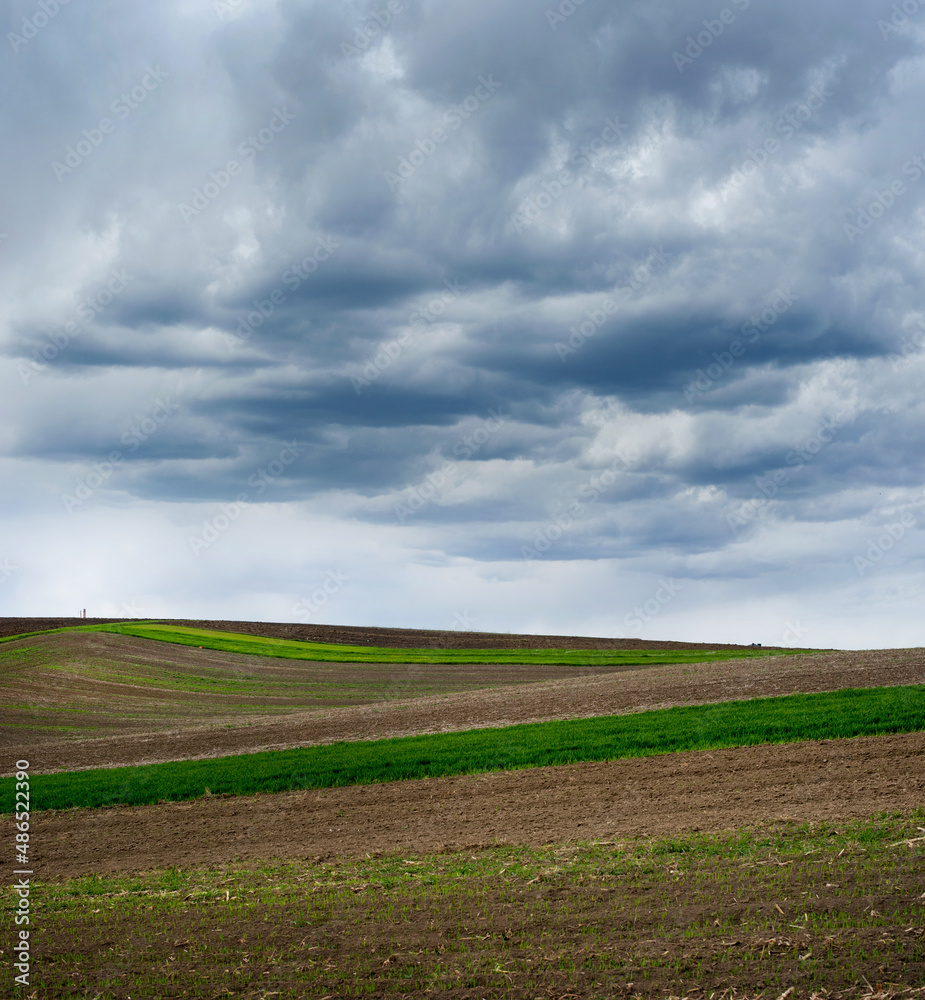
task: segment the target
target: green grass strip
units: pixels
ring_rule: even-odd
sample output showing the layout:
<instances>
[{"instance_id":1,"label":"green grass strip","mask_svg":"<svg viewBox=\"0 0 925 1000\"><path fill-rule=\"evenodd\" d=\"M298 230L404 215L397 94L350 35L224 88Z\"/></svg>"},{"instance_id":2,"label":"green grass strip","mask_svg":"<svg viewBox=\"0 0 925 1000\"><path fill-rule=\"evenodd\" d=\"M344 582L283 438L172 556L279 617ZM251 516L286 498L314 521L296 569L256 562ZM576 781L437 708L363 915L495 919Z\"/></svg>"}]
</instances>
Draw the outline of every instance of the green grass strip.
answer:
<instances>
[{"instance_id":1,"label":"green grass strip","mask_svg":"<svg viewBox=\"0 0 925 1000\"><path fill-rule=\"evenodd\" d=\"M206 794L248 794L350 785L663 754L682 751L925 730L925 684L776 697L651 711L641 713L371 741L358 741L213 759L32 776L31 808L35 810L150 803L193 799ZM2 811L12 812L14 781L6 778L0 784Z\"/></svg>"},{"instance_id":2,"label":"green grass strip","mask_svg":"<svg viewBox=\"0 0 925 1000\"><path fill-rule=\"evenodd\" d=\"M362 646L259 637L249 635L168 625L131 623L88 626L85 630L107 632L140 638L242 654L327 662L481 664L486 663L600 666L610 666L705 662L746 657L794 654L803 650L764 650L760 648L736 650L602 650L524 649L416 649Z\"/></svg>"}]
</instances>

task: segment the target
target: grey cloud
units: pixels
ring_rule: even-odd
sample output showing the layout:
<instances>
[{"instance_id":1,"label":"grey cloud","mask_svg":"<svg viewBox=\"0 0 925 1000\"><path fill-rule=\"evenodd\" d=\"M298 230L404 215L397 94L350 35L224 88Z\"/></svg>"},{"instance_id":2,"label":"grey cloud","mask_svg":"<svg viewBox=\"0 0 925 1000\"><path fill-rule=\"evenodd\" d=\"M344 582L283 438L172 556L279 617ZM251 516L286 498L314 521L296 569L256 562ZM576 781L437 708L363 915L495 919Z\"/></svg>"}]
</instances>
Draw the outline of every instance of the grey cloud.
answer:
<instances>
[{"instance_id":1,"label":"grey cloud","mask_svg":"<svg viewBox=\"0 0 925 1000\"><path fill-rule=\"evenodd\" d=\"M789 577L769 538L793 560L792 587L835 613L824 594L840 577L884 490L908 503L923 480L919 403L924 325L919 230L925 171L919 27L883 31L890 4L861 0L840 5L697 0L622 8L588 0L559 21L549 0L497 4L406 0L378 32L362 34L382 4L246 0L227 15L171 1L149 9L74 3L0 63L6 204L0 214L3 308L0 313L1 451L18 468L10 524L36 495L57 504L61 486L120 446L126 461L75 517L111 506L128 525L137 505L168 521L179 506L228 503L243 489L269 534L291 530L289 517L333 517L345 532L377 537L385 578L405 563L465 576L460 565L513 566L509 593L525 594L550 566L681 573L693 582L743 580L776 601ZM520 552L630 445L637 455L536 561ZM181 410L131 451L121 436L172 378ZM392 508L449 461L455 465L446 487L402 525ZM247 481L289 441L299 442L299 458L260 493ZM477 452L461 458L456 446L494 411L510 418ZM911 531L882 567L918 573L919 533ZM158 65L166 74L123 119L113 106ZM838 431L800 462L793 458L833 418ZM15 0L4 19L12 33L35 8ZM727 513L750 501L754 515L732 532ZM753 496L780 469L787 477L761 504ZM103 303L114 268L132 279ZM828 549L808 553L806 524ZM366 592L354 613L383 606ZM54 161L79 160L57 178Z\"/></svg>"}]
</instances>

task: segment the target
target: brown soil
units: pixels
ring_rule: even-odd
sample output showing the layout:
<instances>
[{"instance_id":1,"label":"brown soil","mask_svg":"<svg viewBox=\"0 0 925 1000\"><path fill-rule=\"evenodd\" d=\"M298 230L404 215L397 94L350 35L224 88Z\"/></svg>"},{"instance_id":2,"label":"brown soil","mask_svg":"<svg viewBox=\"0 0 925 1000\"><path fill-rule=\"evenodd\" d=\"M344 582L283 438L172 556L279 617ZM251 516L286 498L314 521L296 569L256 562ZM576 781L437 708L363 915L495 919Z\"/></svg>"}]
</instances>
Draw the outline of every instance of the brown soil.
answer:
<instances>
[{"instance_id":1,"label":"brown soil","mask_svg":"<svg viewBox=\"0 0 925 1000\"><path fill-rule=\"evenodd\" d=\"M72 631L13 639L0 646L0 748L31 748L50 741L79 740L204 728L220 730L286 715L300 728L305 713L486 688L581 677L590 673L589 667L548 664L385 664L318 662L224 652L101 632ZM636 668L596 666L595 672L607 673ZM222 746L228 745L222 732L216 737Z\"/></svg>"},{"instance_id":2,"label":"brown soil","mask_svg":"<svg viewBox=\"0 0 925 1000\"><path fill-rule=\"evenodd\" d=\"M252 720L247 724L202 726L93 740L45 742L9 742L10 751L31 761L34 773L219 756L349 740L371 739L619 713L757 697L832 690L925 683L925 649L819 653L809 657L787 656L619 669L613 673L584 676L569 675L568 668L481 666L470 668L472 686L507 682L508 686L334 709ZM396 667L386 694L425 676L442 675L433 664ZM170 646L183 662L201 663L205 653L220 658L230 655ZM545 670L561 678L537 683ZM356 665L332 665L347 672ZM129 640L128 653L138 654ZM514 683L527 677L534 683Z\"/></svg>"},{"instance_id":3,"label":"brown soil","mask_svg":"<svg viewBox=\"0 0 925 1000\"><path fill-rule=\"evenodd\" d=\"M566 879L557 863L534 879L491 872L481 887L447 875L428 894L360 884L343 894L316 880L370 854L408 856L497 845L556 845L556 860L578 841L622 842L630 838L765 827L780 821L839 822L880 812L912 814L925 802L925 733L684 753L649 758L247 797L218 797L141 807L32 813L32 863L38 885L87 874L130 874L159 868L207 868L221 878L220 866L242 861L264 872L268 859L309 862L285 906L257 898L199 902L190 895L161 910L90 896L84 912L44 910L38 984L48 996L270 997L292 987L296 994L334 998L362 981L375 997L439 995L462 998L645 997L805 998L874 996L873 982L922 982L921 854L898 844L884 866L871 869L862 849L838 878L830 874L845 853L724 867L672 858L627 877ZM500 680L508 686L408 699L430 666L387 665L378 696L405 699L263 718L227 729L218 702L139 691L152 711L142 722L156 731L172 719L173 730L78 741L8 742L8 752L30 759L32 772L210 756L300 745L613 713L794 692L925 682L925 649L840 653L624 669L607 675L539 674L535 668L470 667L472 687ZM129 664L161 657L180 673L229 670L306 671L305 663L245 657L100 635L94 647ZM323 638L256 623L187 623L292 638ZM500 646L470 633L432 633L435 645ZM379 645L401 645L383 630L357 630ZM545 645L566 645L562 637L505 637ZM195 725L194 703L213 712L209 726ZM12 842L12 817L1 816L0 839ZM59 699L71 705L75 690L63 677ZM419 633L406 632L406 646L426 646ZM822 990L812 962L831 972ZM157 969L156 992L138 992ZM123 684L84 694L89 703ZM664 648L717 646L639 642ZM160 698L173 713L154 717ZM334 664L339 676L357 665Z\"/></svg>"},{"instance_id":4,"label":"brown soil","mask_svg":"<svg viewBox=\"0 0 925 1000\"><path fill-rule=\"evenodd\" d=\"M318 642L381 646L396 648L431 648L472 649L493 648L628 649L742 649L751 647L732 644L686 642L616 638L451 631L253 622L164 621L169 624L237 632L260 636Z\"/></svg>"},{"instance_id":5,"label":"brown soil","mask_svg":"<svg viewBox=\"0 0 925 1000\"><path fill-rule=\"evenodd\" d=\"M142 619L108 618L85 618L69 617L51 618L45 617L41 618L37 617L20 618L0 617L0 638L45 630L74 627L82 625L91 625L130 621L141 621Z\"/></svg>"},{"instance_id":6,"label":"brown soil","mask_svg":"<svg viewBox=\"0 0 925 1000\"><path fill-rule=\"evenodd\" d=\"M888 841L875 849L839 832L772 826L704 853L696 837L669 845L632 842L551 846L533 851L503 847L426 857L246 864L131 876L131 883L40 887L41 937L35 995L126 998L307 997L315 998L436 996L458 1000L613 1000L668 1000L757 1000L886 1000L925 993L881 985L885 983L921 983L925 974L921 851L906 849L903 839L918 834L912 823L886 820L875 827Z\"/></svg>"},{"instance_id":7,"label":"brown soil","mask_svg":"<svg viewBox=\"0 0 925 1000\"><path fill-rule=\"evenodd\" d=\"M672 835L692 830L717 831L778 820L837 821L884 811L910 813L921 806L925 795L925 733L684 753L648 758L246 797L219 797L150 806L34 813L34 870L44 880L93 873L125 873L153 868L216 865L239 859L302 859L365 855L369 852L418 853L497 843L540 845L571 840L617 839L635 835ZM12 837L10 817L0 823L5 842Z\"/></svg>"},{"instance_id":8,"label":"brown soil","mask_svg":"<svg viewBox=\"0 0 925 1000\"><path fill-rule=\"evenodd\" d=\"M236 632L256 636L353 645L373 645L397 648L551 648L578 649L744 649L750 646L719 643L699 643L621 638L585 637L550 635L524 635L514 634L283 623L160 619L161 623L197 628ZM48 629L126 621L137 621L142 619L80 618L0 618L0 637L9 636Z\"/></svg>"}]
</instances>

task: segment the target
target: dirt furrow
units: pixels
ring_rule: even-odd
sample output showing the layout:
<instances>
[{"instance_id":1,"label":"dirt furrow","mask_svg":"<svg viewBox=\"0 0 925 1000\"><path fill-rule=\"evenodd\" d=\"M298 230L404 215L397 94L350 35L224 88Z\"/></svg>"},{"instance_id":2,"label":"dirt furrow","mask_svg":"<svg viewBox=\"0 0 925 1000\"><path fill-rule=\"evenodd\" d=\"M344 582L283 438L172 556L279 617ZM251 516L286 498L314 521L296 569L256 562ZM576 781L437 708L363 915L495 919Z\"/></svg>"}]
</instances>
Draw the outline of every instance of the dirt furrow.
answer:
<instances>
[{"instance_id":1,"label":"dirt furrow","mask_svg":"<svg viewBox=\"0 0 925 1000\"><path fill-rule=\"evenodd\" d=\"M15 753L31 761L34 773L212 757L350 740L374 739L619 713L757 697L853 688L925 683L925 649L816 654L811 657L777 657L631 669L612 674L577 677L473 691L294 714L240 724L178 729L171 732L52 742L29 746L24 739ZM396 665L396 671L422 668Z\"/></svg>"},{"instance_id":2,"label":"dirt furrow","mask_svg":"<svg viewBox=\"0 0 925 1000\"><path fill-rule=\"evenodd\" d=\"M363 855L374 852L427 852L500 842L536 845L570 840L619 839L639 835L674 835L688 830L719 831L770 821L841 821L882 811L911 811L925 803L925 733L674 754L658 757L248 797L219 797L149 806L33 813L34 867L38 879L55 879L90 873L127 872L170 866L216 865L238 859L288 859ZM0 824L5 838L11 836L11 821L5 817Z\"/></svg>"}]
</instances>

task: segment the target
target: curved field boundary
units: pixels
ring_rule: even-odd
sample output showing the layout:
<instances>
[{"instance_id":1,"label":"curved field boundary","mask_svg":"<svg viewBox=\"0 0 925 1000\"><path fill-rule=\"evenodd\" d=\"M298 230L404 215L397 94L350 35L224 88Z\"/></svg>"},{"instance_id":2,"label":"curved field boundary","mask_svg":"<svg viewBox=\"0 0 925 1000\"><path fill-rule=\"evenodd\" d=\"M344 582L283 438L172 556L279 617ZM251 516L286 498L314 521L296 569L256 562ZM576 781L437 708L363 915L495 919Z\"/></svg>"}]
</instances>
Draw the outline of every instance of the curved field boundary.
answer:
<instances>
[{"instance_id":1,"label":"curved field boundary","mask_svg":"<svg viewBox=\"0 0 925 1000\"><path fill-rule=\"evenodd\" d=\"M106 626L63 626L55 628L24 632L6 636L0 636L0 644L12 642L26 638L51 635L58 633L81 631L101 631ZM114 624L120 625L124 623L119 622Z\"/></svg>"},{"instance_id":2,"label":"curved field boundary","mask_svg":"<svg viewBox=\"0 0 925 1000\"><path fill-rule=\"evenodd\" d=\"M766 698L666 709L628 715L531 724L366 742L342 743L221 758L33 776L31 810L146 804L193 799L209 794L243 795L526 768L744 746L918 731L925 729L925 684ZM14 779L0 781L1 812L13 812Z\"/></svg>"},{"instance_id":3,"label":"curved field boundary","mask_svg":"<svg viewBox=\"0 0 925 1000\"><path fill-rule=\"evenodd\" d=\"M327 662L462 664L489 663L599 666L690 663L747 657L796 654L803 650L726 649L702 651L674 650L615 651L542 649L418 649L359 646L270 638L260 638L243 634L156 624L135 624L94 625L85 629L241 654Z\"/></svg>"},{"instance_id":4,"label":"curved field boundary","mask_svg":"<svg viewBox=\"0 0 925 1000\"><path fill-rule=\"evenodd\" d=\"M147 624L152 623L237 633L255 636L347 645L396 648L477 649L494 648L529 649L544 648L618 650L643 649L690 649L700 651L720 648L739 649L752 648L752 643L695 642L618 637L556 635L442 630L371 626L328 625L305 623L211 619L89 617L0 617L0 637L60 628L120 623Z\"/></svg>"}]
</instances>

